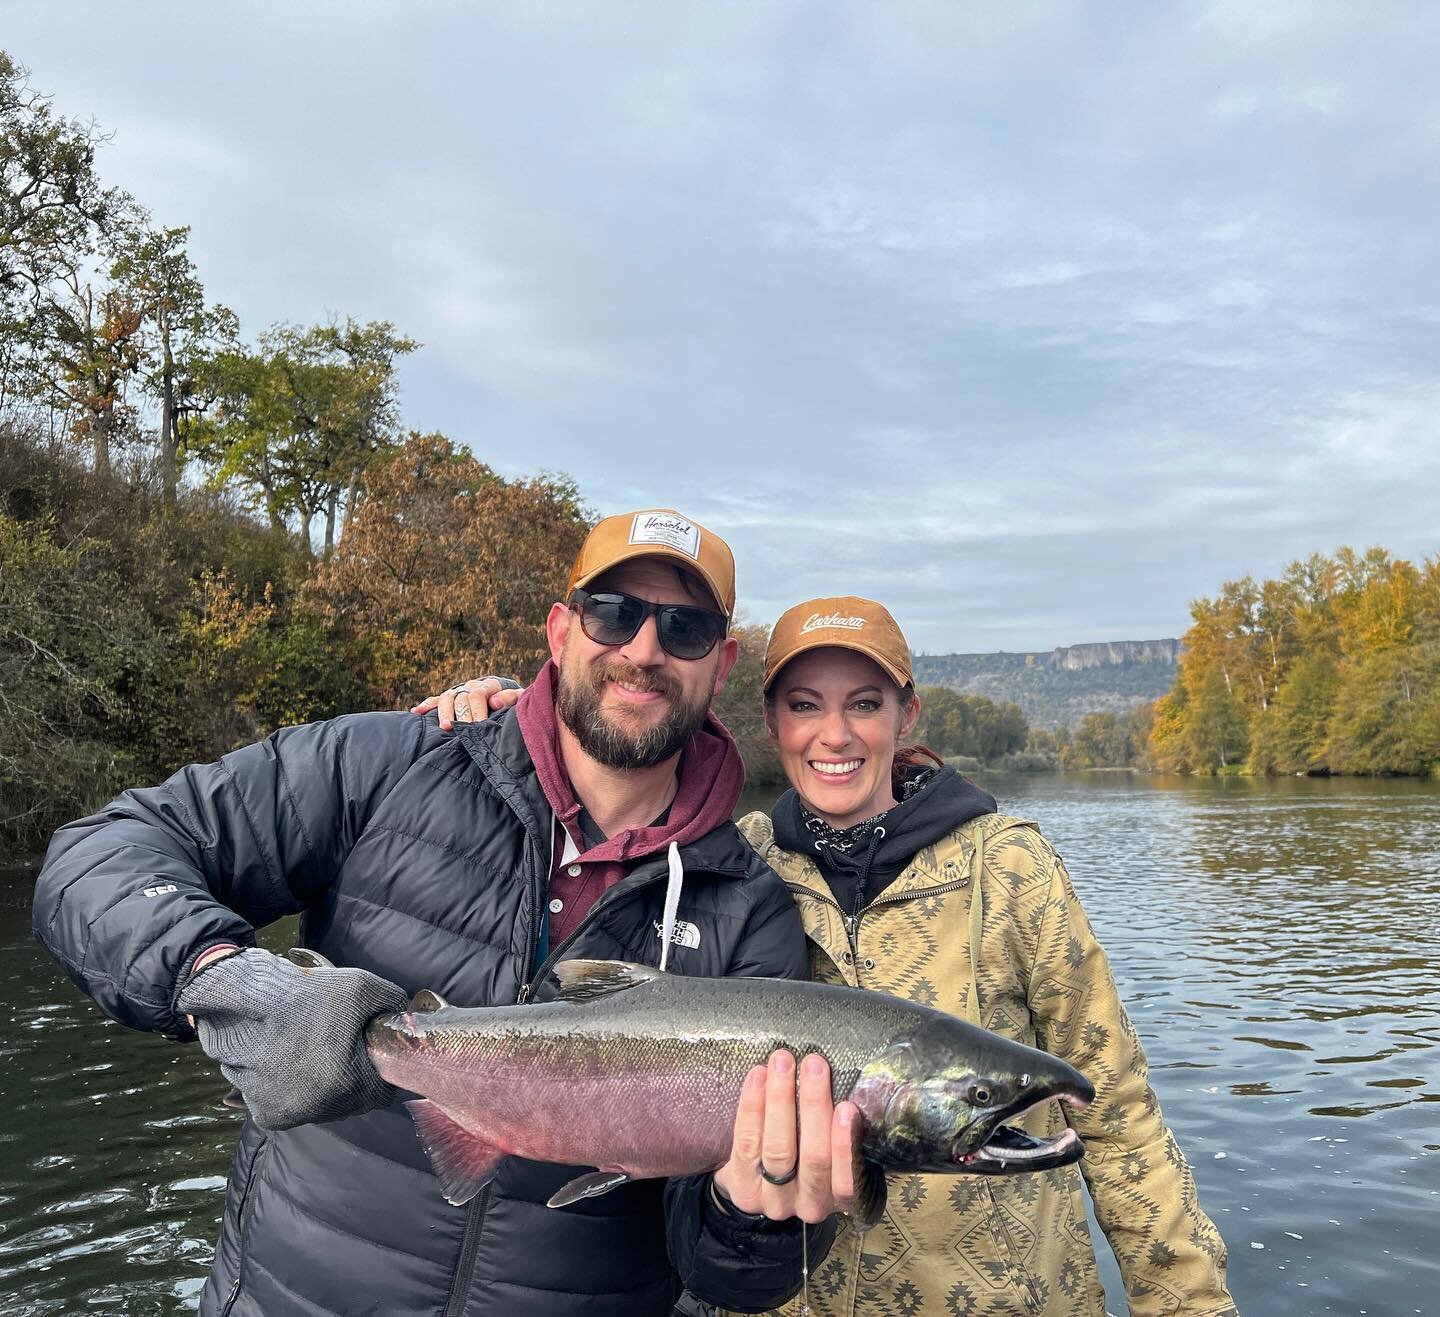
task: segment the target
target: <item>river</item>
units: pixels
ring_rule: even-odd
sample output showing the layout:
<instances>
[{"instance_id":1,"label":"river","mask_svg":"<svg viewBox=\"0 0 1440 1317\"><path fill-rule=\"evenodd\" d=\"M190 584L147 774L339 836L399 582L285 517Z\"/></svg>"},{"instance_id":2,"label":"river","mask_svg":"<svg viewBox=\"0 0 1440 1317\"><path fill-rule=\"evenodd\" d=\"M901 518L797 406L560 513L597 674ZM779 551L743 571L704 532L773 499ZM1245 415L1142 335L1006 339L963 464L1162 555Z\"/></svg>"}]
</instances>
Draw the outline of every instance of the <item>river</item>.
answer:
<instances>
[{"instance_id":1,"label":"river","mask_svg":"<svg viewBox=\"0 0 1440 1317\"><path fill-rule=\"evenodd\" d=\"M1195 1169L1202 1200L1229 1243L1231 1286L1246 1317L1320 1313L1387 1315L1440 1313L1440 783L1356 780L1198 781L1095 774L981 779L1008 811L1038 821L1067 861L1151 1058L1153 1085ZM131 1033L103 1019L29 939L29 865L0 874L0 1314L166 1314L193 1310L208 1265L237 1116L218 1102L226 1084L198 1050ZM1101 1246L1111 1312L1127 1311L1114 1262ZM274 950L287 944L291 930L277 926L263 940Z\"/></svg>"}]
</instances>

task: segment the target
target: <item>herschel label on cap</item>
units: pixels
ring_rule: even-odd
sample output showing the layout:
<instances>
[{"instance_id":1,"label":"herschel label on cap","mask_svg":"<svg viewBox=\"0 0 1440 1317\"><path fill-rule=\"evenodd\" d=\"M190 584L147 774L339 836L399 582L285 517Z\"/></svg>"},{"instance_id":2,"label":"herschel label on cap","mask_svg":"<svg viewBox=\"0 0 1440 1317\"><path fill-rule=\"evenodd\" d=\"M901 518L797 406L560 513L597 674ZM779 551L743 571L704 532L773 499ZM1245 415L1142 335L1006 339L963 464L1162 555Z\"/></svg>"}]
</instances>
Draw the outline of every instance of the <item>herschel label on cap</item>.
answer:
<instances>
[{"instance_id":1,"label":"herschel label on cap","mask_svg":"<svg viewBox=\"0 0 1440 1317\"><path fill-rule=\"evenodd\" d=\"M630 544L654 544L666 546L684 553L693 559L699 559L700 533L698 528L683 518L672 513L652 512L636 513L629 537Z\"/></svg>"}]
</instances>

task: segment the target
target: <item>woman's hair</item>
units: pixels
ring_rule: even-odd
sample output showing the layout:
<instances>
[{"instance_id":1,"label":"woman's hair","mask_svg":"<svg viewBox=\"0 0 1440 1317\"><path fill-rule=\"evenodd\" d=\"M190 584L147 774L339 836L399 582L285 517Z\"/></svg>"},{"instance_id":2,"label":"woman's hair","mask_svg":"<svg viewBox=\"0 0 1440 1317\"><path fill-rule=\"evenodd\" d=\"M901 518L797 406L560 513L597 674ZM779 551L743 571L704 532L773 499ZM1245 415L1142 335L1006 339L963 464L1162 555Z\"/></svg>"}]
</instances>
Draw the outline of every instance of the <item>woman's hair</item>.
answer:
<instances>
[{"instance_id":1,"label":"woman's hair","mask_svg":"<svg viewBox=\"0 0 1440 1317\"><path fill-rule=\"evenodd\" d=\"M898 741L891 771L892 789L899 800L901 787L908 773L915 768L941 767L945 761L929 747L919 744L906 747L899 746ZM775 683L763 693L764 716L766 727L774 731ZM913 686L907 685L902 687L896 687L901 714L907 713L917 700Z\"/></svg>"},{"instance_id":2,"label":"woman's hair","mask_svg":"<svg viewBox=\"0 0 1440 1317\"><path fill-rule=\"evenodd\" d=\"M891 770L892 788L898 801L902 785L909 771L916 768L938 768L944 765L943 758L927 746L918 743L908 747L897 747ZM908 712L917 700L913 686L908 685L899 689L899 701L902 712Z\"/></svg>"}]
</instances>

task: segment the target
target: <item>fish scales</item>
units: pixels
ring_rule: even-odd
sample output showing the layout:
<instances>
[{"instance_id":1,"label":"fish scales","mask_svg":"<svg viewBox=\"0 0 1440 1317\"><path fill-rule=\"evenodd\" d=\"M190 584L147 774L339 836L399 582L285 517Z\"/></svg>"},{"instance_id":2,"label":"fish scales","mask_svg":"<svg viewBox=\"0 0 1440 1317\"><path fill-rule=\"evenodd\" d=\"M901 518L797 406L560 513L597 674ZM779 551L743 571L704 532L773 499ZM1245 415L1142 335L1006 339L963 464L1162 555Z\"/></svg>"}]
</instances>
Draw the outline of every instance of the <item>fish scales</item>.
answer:
<instances>
[{"instance_id":1,"label":"fish scales","mask_svg":"<svg viewBox=\"0 0 1440 1317\"><path fill-rule=\"evenodd\" d=\"M527 1006L465 1009L420 993L409 1011L374 1021L366 1037L381 1076L424 1097L408 1105L449 1200L462 1203L487 1181L503 1154L601 1169L572 1182L551 1201L555 1207L630 1180L716 1169L728 1156L735 1109L745 1075L778 1048L824 1055L831 1066L833 1098L854 1100L862 1116L857 1166L865 1225L883 1208L885 1170L1004 1174L1047 1169L1077 1160L1084 1149L1068 1128L1057 1139L1038 1138L1003 1122L1053 1097L1083 1107L1094 1093L1086 1079L1066 1063L919 1004L840 986L777 980L687 978L621 962L573 961L556 965L560 999Z\"/></svg>"},{"instance_id":2,"label":"fish scales","mask_svg":"<svg viewBox=\"0 0 1440 1317\"><path fill-rule=\"evenodd\" d=\"M381 1063L381 1072L389 1081L425 1094L468 1129L497 1146L539 1160L572 1162L576 1147L608 1146L616 1161L644 1177L677 1174L724 1160L744 1075L778 1047L823 1052L831 1063L835 1097L847 1095L875 1047L859 1028L833 1027L819 1001L776 1005L772 994L744 990L756 981L694 979L663 1009L645 1001L645 993L622 993L580 1006L557 1002L524 1007L436 1011L415 1029L430 1045L412 1054L412 1064Z\"/></svg>"}]
</instances>

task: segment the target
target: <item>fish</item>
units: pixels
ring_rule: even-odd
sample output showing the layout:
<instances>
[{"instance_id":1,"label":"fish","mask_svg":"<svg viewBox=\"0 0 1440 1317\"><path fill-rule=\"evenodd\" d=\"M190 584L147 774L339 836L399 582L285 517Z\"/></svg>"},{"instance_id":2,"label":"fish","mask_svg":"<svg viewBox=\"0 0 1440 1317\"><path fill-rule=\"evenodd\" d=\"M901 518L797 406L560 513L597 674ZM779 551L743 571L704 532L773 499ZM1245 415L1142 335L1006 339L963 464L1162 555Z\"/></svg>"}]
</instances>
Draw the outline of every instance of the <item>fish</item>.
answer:
<instances>
[{"instance_id":1,"label":"fish","mask_svg":"<svg viewBox=\"0 0 1440 1317\"><path fill-rule=\"evenodd\" d=\"M819 1052L830 1064L833 1100L853 1100L863 1118L854 1150L856 1197L851 1217L859 1230L873 1225L884 1214L887 1171L1003 1175L1042 1171L1079 1161L1085 1147L1073 1129L1042 1139L1008 1123L1040 1104L1058 1100L1081 1110L1094 1098L1093 1085L1069 1063L918 1003L838 985L765 978L680 976L630 962L575 959L556 964L557 997L521 1007L454 1007L429 990L417 993L407 1010L372 1020L364 1037L370 1057L385 1081L420 1096L405 1102L447 1201L462 1206L490 1182L505 1155L593 1169L564 1185L548 1202L557 1209L636 1180L714 1171L729 1159L736 1110L745 1076L781 1047L800 1057Z\"/></svg>"}]
</instances>

